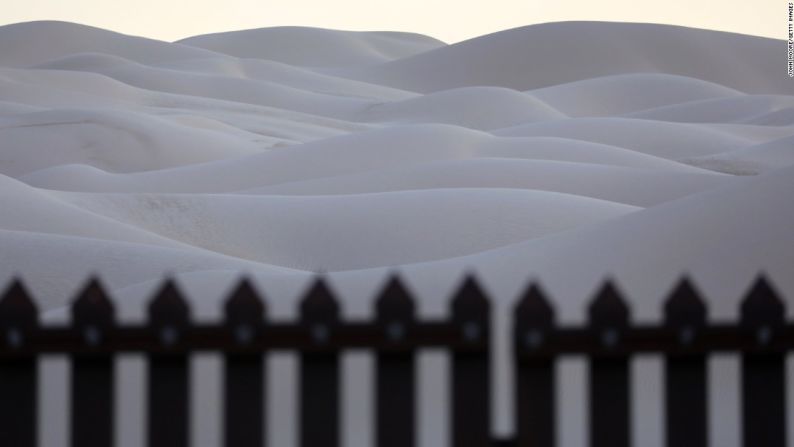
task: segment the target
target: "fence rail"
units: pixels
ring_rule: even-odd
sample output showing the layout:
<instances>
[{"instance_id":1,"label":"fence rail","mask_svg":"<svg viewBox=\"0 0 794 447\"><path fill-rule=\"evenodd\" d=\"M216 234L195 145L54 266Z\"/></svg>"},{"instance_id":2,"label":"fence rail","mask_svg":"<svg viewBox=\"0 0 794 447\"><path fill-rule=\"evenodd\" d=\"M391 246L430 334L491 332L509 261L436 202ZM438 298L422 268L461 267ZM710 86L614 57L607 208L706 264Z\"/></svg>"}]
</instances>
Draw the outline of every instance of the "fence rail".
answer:
<instances>
[{"instance_id":1,"label":"fence rail","mask_svg":"<svg viewBox=\"0 0 794 447\"><path fill-rule=\"evenodd\" d=\"M0 300L0 439L4 446L31 447L37 444L37 356L48 353L69 354L72 363L71 440L72 447L112 446L114 435L114 355L133 351L148 355L148 446L153 447L188 447L189 384L189 354L199 351L221 352L224 357L224 445L230 447L263 447L266 438L264 354L283 349L299 353L299 438L301 447L337 447L340 439L340 353L347 349L367 349L375 352L375 442L378 447L411 447L415 444L416 354L420 349L443 348L451 352L450 402L451 442L454 447L513 445L523 447L551 447L555 445L555 362L560 355L577 354L589 357L590 443L592 447L629 447L631 406L629 360L637 353L658 353L665 357L665 397L667 446L708 446L707 356L718 351L741 353L743 446L783 447L785 443L785 355L794 348L794 324L786 322L784 303L766 279L760 276L744 297L738 322L732 324L708 322L706 303L688 279L682 279L666 301L664 322L658 325L632 325L627 301L613 283L607 281L591 302L587 326L557 326L553 305L538 285L532 283L518 300L513 317L513 364L516 380L514 396L516 433L513 439L494 441L490 432L491 349L490 300L473 277L466 277L452 298L449 318L436 320L417 319L414 299L397 277L392 277L378 295L374 320L348 321L339 318L339 302L322 278L318 278L301 301L299 321L275 322L267 317L266 304L248 281L242 279L225 304L225 319L218 324L198 324L191 322L189 305L173 281L166 281L149 304L147 324L125 326L116 322L113 304L97 280L90 280L74 301L70 326L40 326L35 304L21 282L14 281Z\"/></svg>"}]
</instances>

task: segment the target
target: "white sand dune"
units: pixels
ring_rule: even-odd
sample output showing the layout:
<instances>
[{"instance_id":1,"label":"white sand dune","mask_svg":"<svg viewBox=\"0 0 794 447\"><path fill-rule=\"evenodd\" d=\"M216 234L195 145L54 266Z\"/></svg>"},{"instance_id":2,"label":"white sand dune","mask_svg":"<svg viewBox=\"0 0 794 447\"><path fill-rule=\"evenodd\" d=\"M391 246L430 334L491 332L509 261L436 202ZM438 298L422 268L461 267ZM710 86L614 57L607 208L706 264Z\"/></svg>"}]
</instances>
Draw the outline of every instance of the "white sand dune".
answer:
<instances>
[{"instance_id":1,"label":"white sand dune","mask_svg":"<svg viewBox=\"0 0 794 447\"><path fill-rule=\"evenodd\" d=\"M326 177L340 176L398 166L415 165L432 161L484 157L554 160L601 164L683 172L703 172L698 169L653 156L610 146L560 138L502 138L483 133L452 126L428 125L398 126L341 136L253 155L163 170L122 174L114 174L82 164L58 166L28 174L22 177L26 182L39 187L79 191L214 193L235 191L283 183ZM316 161L318 157L325 157L321 164Z\"/></svg>"},{"instance_id":2,"label":"white sand dune","mask_svg":"<svg viewBox=\"0 0 794 447\"><path fill-rule=\"evenodd\" d=\"M722 171L734 174L752 175L775 170L781 167L794 165L794 136L775 140L765 143L725 153L708 156L697 157L686 160L688 164L699 166L715 171Z\"/></svg>"},{"instance_id":3,"label":"white sand dune","mask_svg":"<svg viewBox=\"0 0 794 447\"><path fill-rule=\"evenodd\" d=\"M2 68L0 72L0 99L7 101L38 107L101 106L115 106L143 101L147 97L141 91L111 79L107 77L88 72L53 71L43 70L13 69Z\"/></svg>"},{"instance_id":4,"label":"white sand dune","mask_svg":"<svg viewBox=\"0 0 794 447\"><path fill-rule=\"evenodd\" d=\"M457 259L441 261L448 264L438 269L428 264L410 266L410 271L456 271L448 265L464 265L479 268L491 287L506 295L516 293L527 279L526 271L543 280L550 292L567 298L559 302L562 314L577 320L585 315L585 300L589 299L593 281L597 283L605 275L616 276L636 300L631 303L641 318L656 318L669 284L684 272L692 273L707 294L713 298L712 314L726 319L737 316L739 299L759 270L767 270L781 291L793 290L794 280L789 274L794 258L791 230L794 226L794 209L791 192L794 188L794 167L787 167L726 186L648 208L607 221ZM420 273L414 285L428 281ZM571 275L583 281L570 281Z\"/></svg>"},{"instance_id":5,"label":"white sand dune","mask_svg":"<svg viewBox=\"0 0 794 447\"><path fill-rule=\"evenodd\" d=\"M633 211L635 207L556 193L518 190L459 188L341 196L295 197L232 195L221 196L215 195L61 195L64 199L84 209L119 220L170 238L228 255L270 264L310 271L335 271L377 266L390 266L463 255L529 239ZM323 221L323 230L317 228L317 221Z\"/></svg>"},{"instance_id":6,"label":"white sand dune","mask_svg":"<svg viewBox=\"0 0 794 447\"><path fill-rule=\"evenodd\" d=\"M216 99L210 97L185 95L142 89L125 84L106 76L87 71L0 69L0 100L24 106L59 108L82 107L93 107L148 108L147 112L156 114L187 113L203 116L220 121L233 123L234 127L259 134L262 139L303 141L371 128L367 125L267 106Z\"/></svg>"},{"instance_id":7,"label":"white sand dune","mask_svg":"<svg viewBox=\"0 0 794 447\"><path fill-rule=\"evenodd\" d=\"M491 87L468 87L459 89L453 89L399 101L387 102L376 104L366 109L363 115L367 121L399 123L442 123L483 130L495 129L522 123L564 118L564 114L540 100L533 97L510 89Z\"/></svg>"},{"instance_id":8,"label":"white sand dune","mask_svg":"<svg viewBox=\"0 0 794 447\"><path fill-rule=\"evenodd\" d=\"M708 155L737 149L751 145L753 140L712 128L690 124L610 117L547 121L524 124L494 131L497 136L542 136L572 138L620 147L663 158L674 159L696 155Z\"/></svg>"},{"instance_id":9,"label":"white sand dune","mask_svg":"<svg viewBox=\"0 0 794 447\"><path fill-rule=\"evenodd\" d=\"M5 176L0 176L0 208L13 211L0 214L0 229L11 231L18 231L53 234L143 244L177 247L182 245L152 233L147 232L123 222L113 220L75 206L46 191L38 190Z\"/></svg>"},{"instance_id":10,"label":"white sand dune","mask_svg":"<svg viewBox=\"0 0 794 447\"><path fill-rule=\"evenodd\" d=\"M383 100L396 100L419 96L418 94L393 88L325 75L312 70L270 60L255 59L207 58L205 59L195 59L177 60L158 64L159 67L180 70L188 72L268 81L300 89L312 91L318 93L335 94L341 96L375 98ZM82 65L78 63L74 67L80 71Z\"/></svg>"},{"instance_id":11,"label":"white sand dune","mask_svg":"<svg viewBox=\"0 0 794 447\"><path fill-rule=\"evenodd\" d=\"M116 64L101 63L97 64L90 64L81 71L93 71L129 85L152 91L209 98L244 103L275 106L279 108L306 112L311 111L320 115L329 115L349 113L371 104L371 100L359 98L347 98L335 95L321 94L286 86L268 81L190 72L149 66L122 59ZM53 62L44 67L56 69L62 68L61 64Z\"/></svg>"},{"instance_id":12,"label":"white sand dune","mask_svg":"<svg viewBox=\"0 0 794 447\"><path fill-rule=\"evenodd\" d=\"M788 107L777 110L755 117L748 121L749 123L774 126L790 126L794 125L794 108L790 107Z\"/></svg>"},{"instance_id":13,"label":"white sand dune","mask_svg":"<svg viewBox=\"0 0 794 447\"><path fill-rule=\"evenodd\" d=\"M274 27L212 34L197 36L182 40L178 43L222 53L241 58L252 58L276 61L298 66L321 67L368 65L374 63L397 59L444 46L444 43L430 37L412 33L390 32L357 32L301 27Z\"/></svg>"},{"instance_id":14,"label":"white sand dune","mask_svg":"<svg viewBox=\"0 0 794 447\"><path fill-rule=\"evenodd\" d=\"M718 84L747 93L794 94L794 88L787 77L779 74L779 48L785 42L767 38L665 25L603 22L560 22L535 25L503 31L374 66L333 71L341 75L419 92L427 92L459 87L479 85L501 86L521 90L529 90L603 76L633 73L661 73L690 77Z\"/></svg>"},{"instance_id":15,"label":"white sand dune","mask_svg":"<svg viewBox=\"0 0 794 447\"><path fill-rule=\"evenodd\" d=\"M724 184L728 178L707 173L674 172L662 170L652 170L569 162L500 158L475 158L469 159L423 163L418 166L410 166L379 170L359 174L286 183L245 191L249 194L288 195L313 195L321 192L325 195L351 194L403 190L423 190L445 188L465 188L474 187L527 189L560 192L639 206L651 206Z\"/></svg>"},{"instance_id":16,"label":"white sand dune","mask_svg":"<svg viewBox=\"0 0 794 447\"><path fill-rule=\"evenodd\" d=\"M739 123L770 125L789 125L794 124L794 120L781 120L775 121L773 117L781 112L785 114L794 108L794 97L785 95L741 95L737 96L696 100L640 110L625 116L654 120L684 122Z\"/></svg>"},{"instance_id":17,"label":"white sand dune","mask_svg":"<svg viewBox=\"0 0 794 447\"><path fill-rule=\"evenodd\" d=\"M563 320L581 320L585 301L606 274L615 276L634 299L630 304L642 320L658 318L662 296L682 272L688 271L710 296L712 315L734 317L738 298L758 270L765 269L794 310L794 149L794 84L784 71L784 41L737 34L661 25L594 22L549 23L504 31L451 45L417 34L281 27L197 36L172 44L64 22L31 22L0 27L0 279L19 274L28 280L49 319L67 316L69 296L90 272L100 273L126 316L140 315L148 294L168 271L189 291L197 311L218 313L220 296L243 271L260 283L280 315L294 315L299 293L315 272L322 270L343 294L346 315L370 314L373 294L386 274L398 267L421 298L418 309L424 314L445 313L448 296L465 269L473 268L495 298L496 324L505 335L507 310L531 274L540 278L556 299ZM497 353L496 432L511 432L510 393L503 339ZM217 424L207 423L212 405L201 406L192 436L208 447L218 445ZM287 404L272 425L271 445L292 446L292 415ZM442 445L446 426L434 416L425 421L419 437L421 447ZM735 427L720 416L711 431L715 446L738 447ZM365 447L368 434L359 414L345 417L348 445ZM53 425L48 415L42 446L64 446L65 423ZM636 445L659 447L657 418L648 418L649 429L635 432ZM121 439L135 439L135 422L125 420ZM424 397L423 405L443 401L434 387ZM564 426L564 445L579 446L566 440L583 429Z\"/></svg>"},{"instance_id":18,"label":"white sand dune","mask_svg":"<svg viewBox=\"0 0 794 447\"><path fill-rule=\"evenodd\" d=\"M0 101L0 116L12 116L20 114L29 113L35 112L41 110L37 107L6 101Z\"/></svg>"},{"instance_id":19,"label":"white sand dune","mask_svg":"<svg viewBox=\"0 0 794 447\"><path fill-rule=\"evenodd\" d=\"M152 170L203 162L259 152L260 148L252 142L210 129L182 125L146 114L112 109L97 108L93 109L64 109L22 114L0 120L0 151L3 155L3 162L0 166L0 173L16 176L48 167L76 163L82 163L113 172L132 172Z\"/></svg>"},{"instance_id":20,"label":"white sand dune","mask_svg":"<svg viewBox=\"0 0 794 447\"><path fill-rule=\"evenodd\" d=\"M33 65L74 53L83 53L87 52L104 53L123 57L143 63L153 63L178 59L186 59L219 55L210 51L184 45L174 44L138 37L130 36L89 26L66 22L52 21L36 21L9 25L0 27L0 41L4 42L0 50L0 58L3 66L20 67Z\"/></svg>"},{"instance_id":21,"label":"white sand dune","mask_svg":"<svg viewBox=\"0 0 794 447\"><path fill-rule=\"evenodd\" d=\"M582 80L528 91L530 95L543 101L550 106L572 117L593 116L613 116L648 109L700 100L722 98L745 97L740 92L711 82L675 75L651 73L631 73L614 75Z\"/></svg>"}]
</instances>

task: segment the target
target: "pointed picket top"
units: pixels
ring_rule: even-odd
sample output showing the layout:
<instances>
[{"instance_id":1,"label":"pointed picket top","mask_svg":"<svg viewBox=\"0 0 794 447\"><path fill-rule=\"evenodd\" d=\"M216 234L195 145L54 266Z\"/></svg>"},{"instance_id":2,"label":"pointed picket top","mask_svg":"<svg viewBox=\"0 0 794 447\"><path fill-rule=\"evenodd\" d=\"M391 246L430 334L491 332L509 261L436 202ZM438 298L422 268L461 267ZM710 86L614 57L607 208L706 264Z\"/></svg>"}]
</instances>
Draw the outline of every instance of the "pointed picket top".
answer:
<instances>
[{"instance_id":1,"label":"pointed picket top","mask_svg":"<svg viewBox=\"0 0 794 447\"><path fill-rule=\"evenodd\" d=\"M590 321L593 326L627 326L629 318L629 308L622 294L612 279L607 279L602 286L589 306L589 315Z\"/></svg>"},{"instance_id":2,"label":"pointed picket top","mask_svg":"<svg viewBox=\"0 0 794 447\"><path fill-rule=\"evenodd\" d=\"M260 295L249 278L245 277L240 279L235 288L229 295L225 303L225 318L228 323L243 323L260 324L264 318L266 307Z\"/></svg>"},{"instance_id":3,"label":"pointed picket top","mask_svg":"<svg viewBox=\"0 0 794 447\"><path fill-rule=\"evenodd\" d=\"M487 321L489 317L489 301L478 281L473 273L467 273L458 289L454 295L451 303L453 319L460 321L463 320L483 320Z\"/></svg>"},{"instance_id":4,"label":"pointed picket top","mask_svg":"<svg viewBox=\"0 0 794 447\"><path fill-rule=\"evenodd\" d=\"M316 279L305 294L300 306L301 312L301 317L304 321L315 322L329 322L338 320L339 309L339 305L325 278L320 275Z\"/></svg>"},{"instance_id":5,"label":"pointed picket top","mask_svg":"<svg viewBox=\"0 0 794 447\"><path fill-rule=\"evenodd\" d=\"M752 286L745 296L741 304L741 320L744 325L778 325L784 323L785 315L785 305L772 285L765 275L759 274Z\"/></svg>"},{"instance_id":6,"label":"pointed picket top","mask_svg":"<svg viewBox=\"0 0 794 447\"><path fill-rule=\"evenodd\" d=\"M679 282L670 294L664 305L665 320L667 324L678 326L700 326L705 325L707 317L707 307L700 292L688 276L683 276Z\"/></svg>"},{"instance_id":7,"label":"pointed picket top","mask_svg":"<svg viewBox=\"0 0 794 447\"><path fill-rule=\"evenodd\" d=\"M413 318L415 313L415 304L413 299L398 275L394 274L388 280L386 284L380 292L376 301L376 308L377 318L380 320L386 319L391 320L409 320Z\"/></svg>"},{"instance_id":8,"label":"pointed picket top","mask_svg":"<svg viewBox=\"0 0 794 447\"><path fill-rule=\"evenodd\" d=\"M0 299L0 326L33 326L38 324L38 313L36 305L27 289L19 278L14 278L10 284L6 289Z\"/></svg>"},{"instance_id":9,"label":"pointed picket top","mask_svg":"<svg viewBox=\"0 0 794 447\"><path fill-rule=\"evenodd\" d=\"M83 288L77 295L71 309L73 322L77 324L108 325L113 324L115 311L114 306L101 283L97 277L90 277Z\"/></svg>"},{"instance_id":10,"label":"pointed picket top","mask_svg":"<svg viewBox=\"0 0 794 447\"><path fill-rule=\"evenodd\" d=\"M150 303L148 308L150 324L161 325L187 325L189 320L189 307L173 278L167 278Z\"/></svg>"},{"instance_id":11,"label":"pointed picket top","mask_svg":"<svg viewBox=\"0 0 794 447\"><path fill-rule=\"evenodd\" d=\"M516 305L515 317L518 324L525 326L548 328L554 325L555 317L555 312L553 307L542 287L536 282L531 282L527 287Z\"/></svg>"}]
</instances>

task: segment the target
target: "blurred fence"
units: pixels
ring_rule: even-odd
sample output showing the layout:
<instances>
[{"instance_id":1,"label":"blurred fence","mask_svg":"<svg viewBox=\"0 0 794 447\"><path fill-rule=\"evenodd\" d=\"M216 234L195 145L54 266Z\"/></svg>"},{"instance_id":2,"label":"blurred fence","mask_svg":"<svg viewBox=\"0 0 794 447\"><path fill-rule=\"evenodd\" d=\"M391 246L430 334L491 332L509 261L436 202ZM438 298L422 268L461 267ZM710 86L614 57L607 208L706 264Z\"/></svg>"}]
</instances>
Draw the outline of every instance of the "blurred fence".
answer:
<instances>
[{"instance_id":1,"label":"blurred fence","mask_svg":"<svg viewBox=\"0 0 794 447\"><path fill-rule=\"evenodd\" d=\"M340 441L340 352L346 349L368 349L375 354L375 445L379 447L410 447L415 445L416 355L420 349L441 348L451 352L450 403L451 441L454 447L510 446L545 447L555 446L555 361L562 355L583 355L589 357L590 446L595 447L622 447L630 445L630 357L640 353L657 353L665 357L666 438L668 446L708 446L707 355L718 352L740 353L743 446L783 447L785 443L785 354L794 347L794 325L786 322L783 302L766 280L760 276L742 301L740 321L730 324L708 322L706 302L685 278L676 286L666 302L664 323L657 325L632 325L626 300L611 281L604 284L589 307L589 324L571 328L555 324L554 307L537 285L530 285L516 304L512 329L516 434L512 439L492 440L490 428L492 337L489 300L474 278L467 277L452 298L449 318L438 320L417 319L414 299L394 276L377 296L375 317L370 321L345 321L339 318L339 301L320 277L301 301L300 319L291 323L268 320L265 303L248 281L241 281L225 303L225 319L220 324L198 324L191 322L189 304L172 281L166 281L149 305L146 325L118 325L111 302L96 279L89 282L72 305L72 323L67 326L41 326L35 304L20 282L13 282L0 301L0 445L18 447L37 445L37 355L53 353L67 354L71 361L71 446L76 447L106 447L114 444L114 356L121 353L145 353L148 359L148 445L152 447L181 447L189 445L189 355L199 351L222 352L224 359L224 445L228 447L259 447L265 444L266 375L263 358L268 352L285 350L299 353L299 442L302 447L336 447Z\"/></svg>"}]
</instances>

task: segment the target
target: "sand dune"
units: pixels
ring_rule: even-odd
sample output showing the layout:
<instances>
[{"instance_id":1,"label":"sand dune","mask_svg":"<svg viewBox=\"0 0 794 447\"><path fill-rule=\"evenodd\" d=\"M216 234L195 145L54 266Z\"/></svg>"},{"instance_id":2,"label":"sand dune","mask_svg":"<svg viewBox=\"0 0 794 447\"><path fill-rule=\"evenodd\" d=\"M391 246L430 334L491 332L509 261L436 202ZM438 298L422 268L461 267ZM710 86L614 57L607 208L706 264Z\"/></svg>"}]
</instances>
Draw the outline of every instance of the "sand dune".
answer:
<instances>
[{"instance_id":1,"label":"sand dune","mask_svg":"<svg viewBox=\"0 0 794 447\"><path fill-rule=\"evenodd\" d=\"M775 121L773 116L782 112L781 118L794 107L794 97L785 95L741 95L729 97L696 100L641 110L627 115L632 117L655 120L683 122L741 123L771 125L792 125L794 121L790 120Z\"/></svg>"},{"instance_id":2,"label":"sand dune","mask_svg":"<svg viewBox=\"0 0 794 447\"><path fill-rule=\"evenodd\" d=\"M74 53L83 53L87 52L104 53L123 57L143 63L154 63L171 60L213 56L218 54L210 51L184 45L174 44L138 37L130 36L89 26L66 22L52 21L37 21L8 25L0 27L0 39L4 44L0 50L0 58L3 66L20 67L29 66Z\"/></svg>"},{"instance_id":3,"label":"sand dune","mask_svg":"<svg viewBox=\"0 0 794 447\"><path fill-rule=\"evenodd\" d=\"M107 218L74 206L45 191L38 190L5 176L0 176L0 186L3 190L0 194L0 207L14 212L0 214L0 229L4 230L35 233L41 233L152 245L159 245L169 247L177 247L182 245L142 230L128 224Z\"/></svg>"},{"instance_id":4,"label":"sand dune","mask_svg":"<svg viewBox=\"0 0 794 447\"><path fill-rule=\"evenodd\" d=\"M430 37L417 34L393 32L355 32L302 27L275 27L195 36L178 42L178 43L222 53L241 58L253 58L277 61L299 66L319 67L364 65L401 58L444 46L444 43Z\"/></svg>"},{"instance_id":5,"label":"sand dune","mask_svg":"<svg viewBox=\"0 0 794 447\"><path fill-rule=\"evenodd\" d=\"M546 136L572 138L616 146L663 158L674 159L696 155L706 155L728 151L752 145L752 140L703 126L665 122L610 117L606 118L584 118L524 124L494 131L497 136Z\"/></svg>"},{"instance_id":6,"label":"sand dune","mask_svg":"<svg viewBox=\"0 0 794 447\"><path fill-rule=\"evenodd\" d=\"M666 170L677 172L703 172L701 170L661 158L610 146L560 138L502 138L454 126L426 125L398 126L341 136L252 155L169 169L125 174L115 174L84 165L63 165L31 173L22 177L26 182L39 187L79 191L214 193L236 191L277 184L318 178L340 176L399 166L409 166L433 161L485 157L555 160ZM318 157L328 157L322 164L316 161Z\"/></svg>"},{"instance_id":7,"label":"sand dune","mask_svg":"<svg viewBox=\"0 0 794 447\"><path fill-rule=\"evenodd\" d=\"M761 144L725 153L688 159L686 163L716 171L722 171L735 174L752 175L775 170L781 167L794 165L794 135Z\"/></svg>"},{"instance_id":8,"label":"sand dune","mask_svg":"<svg viewBox=\"0 0 794 447\"><path fill-rule=\"evenodd\" d=\"M467 254L536 237L632 211L634 207L556 193L493 189L454 189L339 196L309 197L156 195L61 195L67 200L83 208L173 239L228 255L269 264L312 271L346 270L374 266L390 266ZM315 224L323 221L322 231Z\"/></svg>"},{"instance_id":9,"label":"sand dune","mask_svg":"<svg viewBox=\"0 0 794 447\"><path fill-rule=\"evenodd\" d=\"M753 191L766 189L770 198L786 190L794 124L794 89L776 64L780 42L751 36L660 25L593 22L553 23L514 29L451 45L424 36L396 33L364 33L294 27L252 30L194 37L172 44L64 22L30 22L0 28L0 171L4 176L6 209L20 209L0 220L6 232L2 244L17 256L36 239L36 256L60 259L90 243L96 256L76 257L69 272L88 271L105 261L100 246L112 243L111 253L165 268L167 263L152 259L179 259L180 271L232 271L243 265L269 278L320 269L345 270L338 278L364 284L382 266L400 264L439 283L446 260L475 259L487 272L505 264L495 253L514 253L524 270L562 265L578 252L614 252L616 260L636 251L625 244L651 249L654 240L695 239L692 227L731 228L713 232L732 251L735 237L783 247L791 239L760 227L779 225L772 207L791 208L782 195L769 205L746 205ZM667 258L704 265L711 258L723 273L734 267L708 251L690 251ZM155 268L125 279L120 268L115 274L114 287L152 282ZM756 230L743 230L725 214L752 215ZM24 272L31 268L32 253L15 269ZM34 277L57 278L36 266ZM194 221L192 233L174 224ZM214 229L213 238L200 233L201 225ZM625 239L635 231L648 242ZM206 260L189 267L191 256ZM348 248L345 257L328 254ZM423 243L410 245L411 234Z\"/></svg>"},{"instance_id":10,"label":"sand dune","mask_svg":"<svg viewBox=\"0 0 794 447\"><path fill-rule=\"evenodd\" d=\"M0 116L12 116L27 113L31 113L40 110L39 108L32 106L6 101L0 101Z\"/></svg>"},{"instance_id":11,"label":"sand dune","mask_svg":"<svg viewBox=\"0 0 794 447\"><path fill-rule=\"evenodd\" d=\"M769 112L753 118L748 121L749 123L774 126L778 125L783 126L790 126L794 125L794 108L790 107L786 107L786 108Z\"/></svg>"},{"instance_id":12,"label":"sand dune","mask_svg":"<svg viewBox=\"0 0 794 447\"><path fill-rule=\"evenodd\" d=\"M418 94L388 87L342 78L327 75L308 69L270 60L256 59L207 58L203 59L176 60L171 62L158 64L159 67L180 70L188 72L268 81L300 89L312 91L318 93L335 94L341 96L368 98L384 100L399 100L418 96ZM79 63L75 68L80 69Z\"/></svg>"},{"instance_id":13,"label":"sand dune","mask_svg":"<svg viewBox=\"0 0 794 447\"><path fill-rule=\"evenodd\" d=\"M448 90L401 101L386 102L369 107L361 115L366 121L404 123L442 123L483 130L494 129L522 123L564 118L565 114L532 96L508 89L491 87L470 87Z\"/></svg>"},{"instance_id":14,"label":"sand dune","mask_svg":"<svg viewBox=\"0 0 794 447\"><path fill-rule=\"evenodd\" d=\"M245 103L274 106L279 108L307 112L312 110L315 114L324 115L342 114L347 110L355 110L370 104L368 100L357 98L346 98L334 95L326 95L298 89L266 81L188 72L179 70L166 69L144 65L121 59L117 64L100 63L88 65L81 71L93 71L119 81L125 84L153 91L210 98ZM45 67L58 69L63 67L57 62L51 62Z\"/></svg>"},{"instance_id":15,"label":"sand dune","mask_svg":"<svg viewBox=\"0 0 794 447\"><path fill-rule=\"evenodd\" d=\"M505 291L522 284L527 266L547 283L550 290L561 296L576 297L561 304L562 312L576 318L582 317L589 290L584 285L607 273L625 279L625 288L634 295L645 297L632 303L632 308L642 316L656 316L664 296L664 286L685 271L691 272L705 291L715 298L712 309L713 315L726 317L735 315L743 290L760 269L767 270L782 290L792 290L794 279L784 273L794 261L790 229L794 226L794 209L790 193L794 186L794 168L788 167L724 187L665 203L598 224L450 261L482 268L486 277L493 277L493 286ZM571 274L590 279L579 282L569 280ZM426 264L415 269L430 268ZM748 219L741 216L762 217Z\"/></svg>"},{"instance_id":16,"label":"sand dune","mask_svg":"<svg viewBox=\"0 0 794 447\"><path fill-rule=\"evenodd\" d=\"M235 138L225 133L199 127L181 125L145 114L102 108L89 109L65 109L22 114L0 120L0 151L4 161L0 167L0 173L16 176L48 167L76 163L86 164L111 172L137 172L203 162L259 152L260 146L240 138Z\"/></svg>"},{"instance_id":17,"label":"sand dune","mask_svg":"<svg viewBox=\"0 0 794 447\"><path fill-rule=\"evenodd\" d=\"M690 77L718 84L747 93L794 94L794 89L786 76L780 75L776 60L782 41L745 35L665 25L603 22L560 22L528 26L500 32L429 51L413 56L368 67L333 71L340 75L420 92L429 92L458 87L481 85L502 86L522 91L604 76L633 73L660 73ZM555 50L549 52L550 42Z\"/></svg>"},{"instance_id":18,"label":"sand dune","mask_svg":"<svg viewBox=\"0 0 794 447\"><path fill-rule=\"evenodd\" d=\"M2 68L0 72L0 99L6 101L41 107L98 106L110 106L145 100L146 96L143 92L104 76L86 72L50 71L42 70L10 69Z\"/></svg>"},{"instance_id":19,"label":"sand dune","mask_svg":"<svg viewBox=\"0 0 794 447\"><path fill-rule=\"evenodd\" d=\"M465 269L473 268L495 298L495 324L504 329L507 312L530 275L538 276L556 299L560 317L569 322L583 318L585 301L605 275L614 275L635 298L631 308L642 319L658 318L662 295L681 272L688 271L710 296L712 315L723 319L734 316L738 298L757 271L764 268L790 302L794 296L794 213L794 85L784 72L782 40L662 25L595 22L548 23L509 30L450 45L422 35L280 27L197 36L172 44L64 22L30 22L0 28L0 279L20 274L29 280L48 318L68 315L68 298L90 271L101 275L115 295L124 316L141 315L150 290L170 271L189 292L197 310L218 313L220 296L243 271L259 282L279 315L294 315L297 295L316 271L327 271L330 282L343 293L345 314L368 315L372 296L385 275L397 267L420 297L419 311L427 315L445 312L448 295ZM496 432L511 432L510 389L500 385L496 395ZM440 445L446 425L432 419L419 437L421 447ZM292 413L270 433L271 445L290 445ZM198 423L193 435L213 447L219 438L210 424ZM716 446L738 447L728 430L715 426L711 433ZM500 343L496 374L506 379L506 346ZM69 437L53 428L42 445L56 445ZM355 431L350 446L366 447L366 433ZM661 446L642 430L638 445ZM431 392L425 402L441 401Z\"/></svg>"},{"instance_id":20,"label":"sand dune","mask_svg":"<svg viewBox=\"0 0 794 447\"><path fill-rule=\"evenodd\" d=\"M649 73L631 73L614 75L582 80L528 91L530 95L543 101L550 106L572 117L589 116L608 116L625 114L642 110L700 100L706 100L716 98L731 98L744 95L737 91L711 82L676 75Z\"/></svg>"},{"instance_id":21,"label":"sand dune","mask_svg":"<svg viewBox=\"0 0 794 447\"><path fill-rule=\"evenodd\" d=\"M404 190L423 190L443 188L460 188L477 187L523 189L560 192L639 206L651 206L721 185L728 181L727 177L708 174L640 169L593 164L540 160L497 158L475 158L470 159L424 163L420 165L380 170L360 174L292 182L245 191L249 194L286 195L333 195Z\"/></svg>"},{"instance_id":22,"label":"sand dune","mask_svg":"<svg viewBox=\"0 0 794 447\"><path fill-rule=\"evenodd\" d=\"M267 106L227 101L206 97L175 94L133 87L103 75L88 72L39 69L33 70L0 69L0 99L17 107L50 108L98 107L129 109L143 109L147 112L161 117L176 114L181 116L190 115L206 118L225 124L235 133L249 133L255 136L257 141L281 145L327 137L349 132L370 129L370 125L346 121Z\"/></svg>"}]
</instances>

